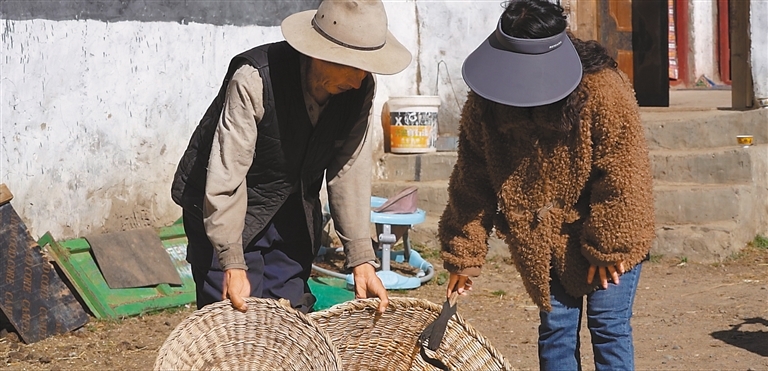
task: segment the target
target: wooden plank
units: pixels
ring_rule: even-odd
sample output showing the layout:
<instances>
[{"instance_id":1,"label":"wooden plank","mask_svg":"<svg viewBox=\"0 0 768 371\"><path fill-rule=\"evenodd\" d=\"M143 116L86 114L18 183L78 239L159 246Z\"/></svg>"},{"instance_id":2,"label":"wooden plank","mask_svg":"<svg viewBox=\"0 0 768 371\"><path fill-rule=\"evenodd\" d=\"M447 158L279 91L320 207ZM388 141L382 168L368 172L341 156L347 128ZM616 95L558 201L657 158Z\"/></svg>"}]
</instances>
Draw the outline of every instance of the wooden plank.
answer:
<instances>
[{"instance_id":1,"label":"wooden plank","mask_svg":"<svg viewBox=\"0 0 768 371\"><path fill-rule=\"evenodd\" d=\"M616 60L618 64L618 68L627 75L633 85L634 83L634 57L632 51L620 50L618 52L618 57Z\"/></svg>"},{"instance_id":2,"label":"wooden plank","mask_svg":"<svg viewBox=\"0 0 768 371\"><path fill-rule=\"evenodd\" d=\"M669 107L669 52L668 29L668 0L643 0L632 2L633 55L634 87L638 104L644 106Z\"/></svg>"},{"instance_id":3,"label":"wooden plank","mask_svg":"<svg viewBox=\"0 0 768 371\"><path fill-rule=\"evenodd\" d=\"M730 63L732 86L732 108L738 110L743 110L753 108L754 104L754 94L752 76L749 59L749 50L751 41L749 30L749 1L730 1L730 47L731 63Z\"/></svg>"},{"instance_id":4,"label":"wooden plank","mask_svg":"<svg viewBox=\"0 0 768 371\"><path fill-rule=\"evenodd\" d=\"M632 22L627 20L632 18L631 9L631 2L628 0L623 0L619 2L612 0L597 2L597 11L598 37L597 41L605 47L609 55L617 61L621 70L626 71L632 67L623 65L619 57L620 51L624 52L623 60L633 60L626 57L627 53L631 56L633 52L632 27ZM629 12L631 14L623 14Z\"/></svg>"},{"instance_id":5,"label":"wooden plank","mask_svg":"<svg viewBox=\"0 0 768 371\"><path fill-rule=\"evenodd\" d=\"M12 193L11 192L4 183L0 183L0 206L5 204L11 201L13 197Z\"/></svg>"},{"instance_id":6,"label":"wooden plank","mask_svg":"<svg viewBox=\"0 0 768 371\"><path fill-rule=\"evenodd\" d=\"M583 40L598 40L598 17L597 2L593 0L572 0L572 8L575 4L577 17L576 18L577 26L573 33L577 37Z\"/></svg>"},{"instance_id":7,"label":"wooden plank","mask_svg":"<svg viewBox=\"0 0 768 371\"><path fill-rule=\"evenodd\" d=\"M111 289L118 289L155 286L165 283L177 286L181 285L182 281L170 257L156 231L152 228L141 228L133 230L99 234L93 234L85 237L105 280Z\"/></svg>"},{"instance_id":8,"label":"wooden plank","mask_svg":"<svg viewBox=\"0 0 768 371\"><path fill-rule=\"evenodd\" d=\"M135 315L160 309L180 306L195 302L195 287L190 265L185 261L187 241L181 218L174 225L159 229L158 234L176 269L183 282L182 286L170 286L166 284L149 287L114 289L110 288L94 258L90 245L85 238L78 238L57 242L47 233L37 242L44 247L64 273L65 277L78 294L92 314L97 318L116 318Z\"/></svg>"},{"instance_id":9,"label":"wooden plank","mask_svg":"<svg viewBox=\"0 0 768 371\"><path fill-rule=\"evenodd\" d=\"M56 269L44 256L39 246L31 237L25 225L9 203L0 206L0 254L3 258L0 268L0 308L25 343L33 343L51 336L65 333L78 328L88 322L88 316L81 305L58 275Z\"/></svg>"},{"instance_id":10,"label":"wooden plank","mask_svg":"<svg viewBox=\"0 0 768 371\"><path fill-rule=\"evenodd\" d=\"M632 17L632 0L608 0L608 11L609 13L615 21L617 30L621 32L633 32Z\"/></svg>"}]
</instances>

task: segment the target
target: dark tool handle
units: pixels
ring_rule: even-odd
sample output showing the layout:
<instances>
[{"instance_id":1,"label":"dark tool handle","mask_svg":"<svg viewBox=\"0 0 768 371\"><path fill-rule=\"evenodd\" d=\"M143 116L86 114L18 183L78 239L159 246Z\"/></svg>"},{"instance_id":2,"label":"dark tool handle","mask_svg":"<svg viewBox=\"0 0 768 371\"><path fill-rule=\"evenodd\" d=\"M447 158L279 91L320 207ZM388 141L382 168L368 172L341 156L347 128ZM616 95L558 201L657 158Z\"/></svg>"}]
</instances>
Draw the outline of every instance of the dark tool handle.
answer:
<instances>
[{"instance_id":1,"label":"dark tool handle","mask_svg":"<svg viewBox=\"0 0 768 371\"><path fill-rule=\"evenodd\" d=\"M457 311L457 307L456 303L458 298L458 293L454 292L448 300L443 305L441 312L437 319L428 325L419 336L419 342L421 345L420 353L426 362L442 370L446 371L450 369L444 363L437 359L430 357L425 353L424 348L426 342L426 347L432 351L437 351L443 339L449 320Z\"/></svg>"}]
</instances>

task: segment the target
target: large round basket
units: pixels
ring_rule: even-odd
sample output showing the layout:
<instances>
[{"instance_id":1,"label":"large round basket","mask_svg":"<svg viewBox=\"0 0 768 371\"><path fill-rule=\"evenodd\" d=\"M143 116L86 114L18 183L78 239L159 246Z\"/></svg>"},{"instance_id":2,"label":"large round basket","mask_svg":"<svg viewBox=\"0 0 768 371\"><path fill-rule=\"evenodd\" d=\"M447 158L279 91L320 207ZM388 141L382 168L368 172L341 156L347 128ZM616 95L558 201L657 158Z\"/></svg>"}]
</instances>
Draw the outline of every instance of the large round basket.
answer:
<instances>
[{"instance_id":1,"label":"large round basket","mask_svg":"<svg viewBox=\"0 0 768 371\"><path fill-rule=\"evenodd\" d=\"M330 334L342 360L345 371L370 370L404 371L439 370L423 359L422 353L443 363L448 369L466 371L513 370L511 366L495 348L457 314L449 320L440 347L434 352L427 349L421 349L418 339L422 331L440 315L441 307L431 302L419 299L390 297L390 304L384 314L379 315L376 311L379 299L363 299L338 304L326 310L310 313L309 316Z\"/></svg>"},{"instance_id":2,"label":"large round basket","mask_svg":"<svg viewBox=\"0 0 768 371\"><path fill-rule=\"evenodd\" d=\"M153 370L323 370L336 371L342 368L340 359L329 335L306 315L274 300L267 299L247 298L248 310L244 313L234 310L228 300L206 306L185 319L175 328L161 347Z\"/></svg>"}]
</instances>

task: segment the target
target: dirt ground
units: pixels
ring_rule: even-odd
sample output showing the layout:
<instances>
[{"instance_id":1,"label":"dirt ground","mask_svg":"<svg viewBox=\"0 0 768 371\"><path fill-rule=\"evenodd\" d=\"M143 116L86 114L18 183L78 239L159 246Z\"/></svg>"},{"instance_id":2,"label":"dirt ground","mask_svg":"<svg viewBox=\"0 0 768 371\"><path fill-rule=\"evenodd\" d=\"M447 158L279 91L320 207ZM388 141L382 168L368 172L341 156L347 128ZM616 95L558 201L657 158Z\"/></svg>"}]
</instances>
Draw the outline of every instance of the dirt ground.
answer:
<instances>
[{"instance_id":1,"label":"dirt ground","mask_svg":"<svg viewBox=\"0 0 768 371\"><path fill-rule=\"evenodd\" d=\"M720 264L696 264L677 259L656 256L644 265L634 308L633 323L637 370L768 370L768 249L747 247L739 254ZM76 331L28 345L21 343L13 332L4 335L0 340L0 367L15 370L148 370L152 368L159 348L177 324L193 312L191 308L178 308L148 315L112 321L91 320L87 325ZM538 311L525 293L517 273L509 261L500 256L487 263L482 276L475 280L475 289L470 296L461 298L457 311L519 370L538 370L536 341L537 337ZM436 278L416 290L392 292L391 295L424 298L439 304L443 299L445 273L440 269ZM585 370L593 370L588 330L582 328L582 356ZM424 252L424 256L440 267L434 253Z\"/></svg>"}]
</instances>

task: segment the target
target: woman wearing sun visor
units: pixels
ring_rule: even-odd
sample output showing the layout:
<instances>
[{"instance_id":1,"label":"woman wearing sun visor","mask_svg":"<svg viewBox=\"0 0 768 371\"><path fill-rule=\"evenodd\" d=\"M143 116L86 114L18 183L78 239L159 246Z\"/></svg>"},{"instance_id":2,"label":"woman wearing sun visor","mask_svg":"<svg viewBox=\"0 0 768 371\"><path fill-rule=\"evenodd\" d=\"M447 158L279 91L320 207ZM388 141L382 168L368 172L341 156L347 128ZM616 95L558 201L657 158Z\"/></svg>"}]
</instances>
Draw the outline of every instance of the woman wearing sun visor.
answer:
<instances>
[{"instance_id":1,"label":"woman wearing sun visor","mask_svg":"<svg viewBox=\"0 0 768 371\"><path fill-rule=\"evenodd\" d=\"M445 269L451 272L447 294L472 290L472 277L479 276L487 251L487 237L493 229L507 243L528 294L540 308L539 355L541 370L580 370L579 329L585 302L596 370L634 370L634 355L630 319L642 262L647 258L655 233L651 174L647 147L633 90L629 81L603 47L594 41L583 42L566 33L567 21L560 6L541 0L517 0L509 2L494 31L464 62L463 77L471 90L463 109L460 127L458 159L449 182L449 200L438 227Z\"/></svg>"}]
</instances>

